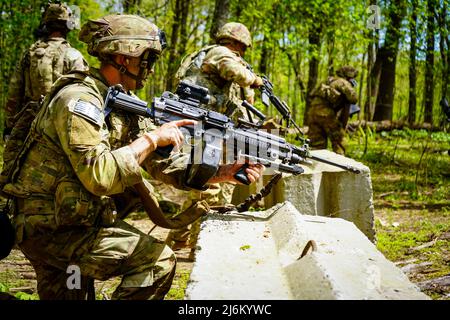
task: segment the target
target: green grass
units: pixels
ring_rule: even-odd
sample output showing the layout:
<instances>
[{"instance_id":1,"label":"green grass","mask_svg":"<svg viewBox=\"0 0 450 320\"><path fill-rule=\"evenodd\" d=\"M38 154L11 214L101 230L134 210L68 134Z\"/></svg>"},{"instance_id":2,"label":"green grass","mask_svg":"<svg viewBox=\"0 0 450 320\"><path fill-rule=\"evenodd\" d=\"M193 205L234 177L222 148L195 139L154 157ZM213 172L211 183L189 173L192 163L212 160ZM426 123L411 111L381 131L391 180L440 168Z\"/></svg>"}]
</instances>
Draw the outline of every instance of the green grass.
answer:
<instances>
[{"instance_id":1,"label":"green grass","mask_svg":"<svg viewBox=\"0 0 450 320\"><path fill-rule=\"evenodd\" d=\"M10 288L16 288L24 286L28 283L26 280L20 278L20 276L15 272L11 270L7 270L0 273L0 292L10 293ZM39 298L37 293L30 294L20 291L14 294L17 299L24 300L38 300Z\"/></svg>"},{"instance_id":2,"label":"green grass","mask_svg":"<svg viewBox=\"0 0 450 320\"><path fill-rule=\"evenodd\" d=\"M179 273L178 277L175 278L170 289L165 298L167 300L184 300L185 290L190 277L190 272L186 271Z\"/></svg>"},{"instance_id":3,"label":"green grass","mask_svg":"<svg viewBox=\"0 0 450 320\"><path fill-rule=\"evenodd\" d=\"M441 235L450 232L450 156L448 152L450 148L450 133L436 132L430 133L424 130L395 130L391 132L374 133L369 130L365 132L361 129L348 138L347 156L362 162L370 168L374 196L376 244L378 249L390 260L395 262L416 259L414 263L427 262L432 262L425 272L409 275L411 280L417 282L439 277L450 274L450 240L438 240ZM443 292L426 291L434 299L448 299ZM434 241L431 246L417 250L413 248ZM365 145L367 140L367 149Z\"/></svg>"}]
</instances>

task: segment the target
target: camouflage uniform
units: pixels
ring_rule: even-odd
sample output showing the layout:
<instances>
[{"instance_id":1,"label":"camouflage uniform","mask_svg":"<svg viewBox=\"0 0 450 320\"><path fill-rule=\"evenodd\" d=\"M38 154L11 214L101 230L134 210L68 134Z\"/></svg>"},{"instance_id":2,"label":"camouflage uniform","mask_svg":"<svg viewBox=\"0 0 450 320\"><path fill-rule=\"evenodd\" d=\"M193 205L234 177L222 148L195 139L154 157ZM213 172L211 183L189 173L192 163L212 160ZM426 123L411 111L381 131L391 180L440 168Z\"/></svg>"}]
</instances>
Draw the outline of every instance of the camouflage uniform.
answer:
<instances>
[{"instance_id":1,"label":"camouflage uniform","mask_svg":"<svg viewBox=\"0 0 450 320\"><path fill-rule=\"evenodd\" d=\"M308 136L311 141L311 147L315 149L327 149L327 139L329 138L331 142L333 151L339 154L345 154L345 144L344 140L346 120L339 120L338 113L341 109L345 114L345 109L349 107L349 103L357 103L357 93L348 79L356 77L357 71L351 67L343 67L337 71L338 77L328 77L327 81L320 84L311 94L312 99L310 108L308 112L308 125L309 127Z\"/></svg>"},{"instance_id":2,"label":"camouflage uniform","mask_svg":"<svg viewBox=\"0 0 450 320\"><path fill-rule=\"evenodd\" d=\"M76 72L59 78L46 98L25 142L25 147L18 156L20 167L16 166L10 182L3 191L15 197L14 220L18 245L33 265L37 273L38 291L41 299L84 299L93 285L91 278L105 280L111 277L123 275L122 281L113 294L113 299L162 299L169 289L175 272L176 259L174 254L164 243L141 232L116 217L117 213L114 198L121 195L143 179L137 156L129 146L120 146L118 140L126 141L130 134L127 128L118 126L116 120L105 121L103 113L107 85L96 70L89 73ZM97 26L109 26L108 31L120 37L111 41L110 46L124 45L120 48L126 50L133 48L134 39L122 41L120 36L129 39L135 36L146 44L134 47L159 53L163 50L157 45L159 28L144 19L136 16L118 15L87 22L80 34L80 39L88 43L104 36L96 34L94 39L87 37L98 30ZM158 170L156 163L145 163L155 176L170 176L164 181L181 184L183 166L171 167L162 161ZM66 271L70 265L79 266L82 276L81 290L70 290L66 283L69 275ZM112 151L110 140L118 148Z\"/></svg>"},{"instance_id":3,"label":"camouflage uniform","mask_svg":"<svg viewBox=\"0 0 450 320\"><path fill-rule=\"evenodd\" d=\"M247 47L251 47L251 34L243 24L231 22L226 24L219 29L215 39L220 43L207 46L183 59L176 78L208 88L211 98L208 107L211 109L227 115L235 121L239 118L245 118L245 109L241 105L244 99L250 101L254 98L254 90L250 88L257 78L246 61L240 56L239 52L230 50L226 45L220 44L224 41L234 40L242 43ZM207 192L190 192L189 199L182 207L187 207L193 202L206 199L210 205L223 205L231 203L232 194L235 186L231 184L216 184L210 186ZM192 226L196 230L191 232L186 228L170 232L168 241L186 242L190 232L194 234L191 238L191 247L195 241L195 234L198 230L199 221Z\"/></svg>"},{"instance_id":4,"label":"camouflage uniform","mask_svg":"<svg viewBox=\"0 0 450 320\"><path fill-rule=\"evenodd\" d=\"M88 69L88 65L81 53L77 50L71 47L69 43L62 37L50 37L45 39L41 39L34 43L24 54L21 60L18 64L9 84L8 97L5 108L5 114L6 118L5 131L9 137L3 154L4 164L0 183L4 182L8 175L10 167L20 149L28 131L30 124L36 115L38 108L38 103L41 97L49 93L52 85L58 77L71 71L78 70L82 71ZM50 4L44 13L42 23L48 23L56 21L68 22L68 8L60 4Z\"/></svg>"}]
</instances>

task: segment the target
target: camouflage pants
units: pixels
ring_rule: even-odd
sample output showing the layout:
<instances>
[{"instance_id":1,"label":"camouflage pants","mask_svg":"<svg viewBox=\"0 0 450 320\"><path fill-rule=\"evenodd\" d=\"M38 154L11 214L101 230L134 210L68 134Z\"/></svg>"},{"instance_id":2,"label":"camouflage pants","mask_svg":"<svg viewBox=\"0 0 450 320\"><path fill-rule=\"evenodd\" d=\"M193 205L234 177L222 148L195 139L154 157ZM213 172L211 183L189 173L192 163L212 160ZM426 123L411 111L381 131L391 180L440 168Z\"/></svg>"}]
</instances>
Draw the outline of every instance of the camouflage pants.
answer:
<instances>
[{"instance_id":1,"label":"camouflage pants","mask_svg":"<svg viewBox=\"0 0 450 320\"><path fill-rule=\"evenodd\" d=\"M344 141L345 133L344 129L338 119L335 111L327 106L315 105L308 110L308 123L309 127L308 136L311 142L310 145L313 149L326 149L327 147L328 138L330 139L333 151L339 154L345 154L345 139Z\"/></svg>"},{"instance_id":2,"label":"camouflage pants","mask_svg":"<svg viewBox=\"0 0 450 320\"><path fill-rule=\"evenodd\" d=\"M93 279L104 280L117 276L122 276L122 280L112 295L112 299L163 299L170 288L175 272L176 258L173 252L162 242L143 233L121 220L117 220L112 226L98 229L92 232L91 228L72 228L65 231L51 232L35 235L22 241L19 246L34 267L37 275L39 299L86 299L88 292L93 290ZM68 270L69 266L77 266L82 274L79 288L69 289L68 280L71 274Z\"/></svg>"},{"instance_id":3,"label":"camouflage pants","mask_svg":"<svg viewBox=\"0 0 450 320\"><path fill-rule=\"evenodd\" d=\"M209 189L203 192L194 190L189 192L188 199L182 204L182 210L184 210L196 202L202 200L206 200L210 206L218 206L228 204L230 204L235 185L228 183L224 183L222 184L212 184ZM177 242L185 243L188 242L190 247L195 247L196 242L200 228L201 219L199 219L190 225L180 229L171 230L166 241L169 245L173 246Z\"/></svg>"}]
</instances>

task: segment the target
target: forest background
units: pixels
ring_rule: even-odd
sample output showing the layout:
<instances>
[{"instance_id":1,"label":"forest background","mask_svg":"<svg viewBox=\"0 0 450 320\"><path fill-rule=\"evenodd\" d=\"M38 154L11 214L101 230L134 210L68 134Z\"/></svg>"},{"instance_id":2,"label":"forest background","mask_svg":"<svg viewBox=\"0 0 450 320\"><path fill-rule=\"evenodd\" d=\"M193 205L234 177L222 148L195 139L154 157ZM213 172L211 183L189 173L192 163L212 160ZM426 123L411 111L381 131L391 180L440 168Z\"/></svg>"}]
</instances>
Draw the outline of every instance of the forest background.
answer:
<instances>
[{"instance_id":1,"label":"forest background","mask_svg":"<svg viewBox=\"0 0 450 320\"><path fill-rule=\"evenodd\" d=\"M450 172L449 159L450 141L449 126L439 104L443 97L449 99L450 57L450 0L332 0L258 0L248 1L226 0L67 0L68 4L80 8L81 25L88 20L112 13L135 13L147 18L166 32L169 45L156 65L155 72L138 95L148 101L166 90L173 90L175 73L183 57L211 42L217 27L228 21L242 22L251 30L254 47L247 51L245 57L256 73L267 75L275 85L274 92L289 104L298 125L305 126L304 118L308 105L308 93L321 81L344 65L352 65L358 69L359 120L395 120L408 125L431 124L440 131L406 129L402 130L382 131L363 126L351 133L347 155L370 166L373 185L377 248L407 274L409 278L434 299L450 299ZM10 78L24 51L35 41L33 31L38 27L42 8L48 1L38 0L0 0L0 133L3 128L4 107ZM21 299L37 299L35 275L31 267L17 249L11 256L0 263L0 292L9 292ZM191 265L178 268L168 299L183 299ZM92 66L98 66L97 60L87 54L86 46L77 39L78 35L77 31L69 33L69 42L82 53ZM108 283L97 286L101 298L107 297L114 286ZM257 96L257 107L269 115L276 116L278 111L264 107ZM136 226L150 223L146 218L137 216Z\"/></svg>"},{"instance_id":2,"label":"forest background","mask_svg":"<svg viewBox=\"0 0 450 320\"><path fill-rule=\"evenodd\" d=\"M166 90L173 90L174 75L183 57L211 42L217 27L228 21L242 22L250 29L253 39L253 48L247 51L245 58L257 73L267 75L274 83L275 93L288 103L297 122L304 126L304 116L308 107L308 94L318 83L341 66L351 64L359 70L358 82L359 104L362 110L358 117L367 120L398 120L410 123L431 123L436 126L443 125L444 119L439 102L449 94L450 56L450 19L449 0L337 0L333 1L319 0L261 0L247 1L225 0L74 0L65 3L80 7L81 24L90 19L113 13L135 13L147 18L166 32L169 46L156 66L156 72L138 95L148 100ZM47 1L39 0L0 0L0 59L1 63L0 84L0 103L4 107L10 77L24 50L34 42L33 32L38 26L42 8ZM96 66L98 61L88 55L84 44L78 41L76 31L69 34L69 42L82 52L91 65ZM270 115L276 116L276 111L257 103L258 107ZM0 108L0 128L3 123L3 108Z\"/></svg>"}]
</instances>

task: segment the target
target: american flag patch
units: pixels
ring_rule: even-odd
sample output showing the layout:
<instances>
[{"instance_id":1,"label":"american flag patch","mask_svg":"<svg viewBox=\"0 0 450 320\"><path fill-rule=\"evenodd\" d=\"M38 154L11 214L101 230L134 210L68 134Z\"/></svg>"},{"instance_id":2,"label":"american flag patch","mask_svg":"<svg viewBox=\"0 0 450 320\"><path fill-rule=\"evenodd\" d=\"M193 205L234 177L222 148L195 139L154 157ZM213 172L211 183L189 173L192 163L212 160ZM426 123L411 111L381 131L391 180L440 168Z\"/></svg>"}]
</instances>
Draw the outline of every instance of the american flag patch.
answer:
<instances>
[{"instance_id":1,"label":"american flag patch","mask_svg":"<svg viewBox=\"0 0 450 320\"><path fill-rule=\"evenodd\" d=\"M72 112L84 118L89 121L94 123L99 126L101 126L103 121L102 112L93 104L86 101L78 100L75 105Z\"/></svg>"}]
</instances>

